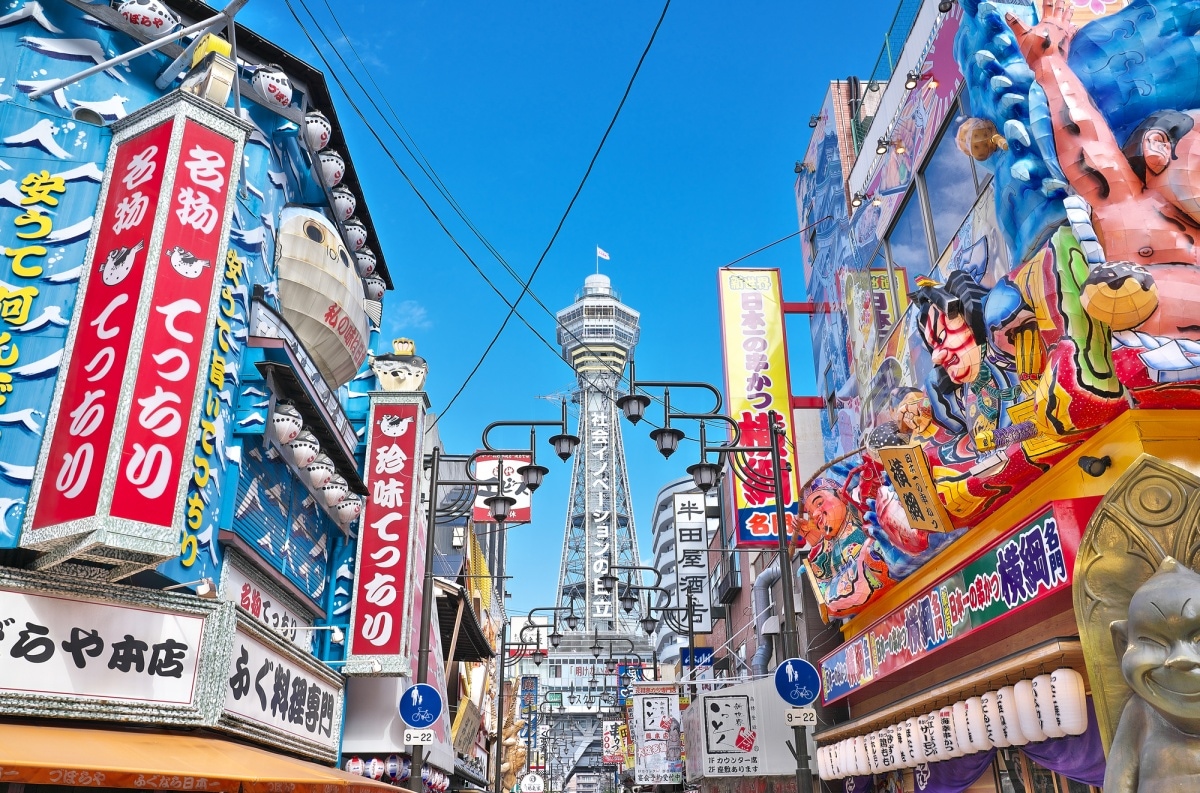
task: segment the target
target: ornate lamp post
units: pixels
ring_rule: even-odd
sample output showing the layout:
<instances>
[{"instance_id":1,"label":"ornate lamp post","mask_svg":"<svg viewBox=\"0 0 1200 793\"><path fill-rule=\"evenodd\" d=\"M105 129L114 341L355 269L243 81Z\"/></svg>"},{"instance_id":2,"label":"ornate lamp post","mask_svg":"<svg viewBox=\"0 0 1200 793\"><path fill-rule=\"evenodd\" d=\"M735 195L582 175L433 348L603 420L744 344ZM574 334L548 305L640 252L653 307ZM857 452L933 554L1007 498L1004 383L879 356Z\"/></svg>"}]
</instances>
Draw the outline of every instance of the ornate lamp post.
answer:
<instances>
[{"instance_id":1,"label":"ornate lamp post","mask_svg":"<svg viewBox=\"0 0 1200 793\"><path fill-rule=\"evenodd\" d=\"M634 365L630 362L629 393L618 400L618 405L628 420L635 424L640 421L651 401L648 396L638 393L638 387L663 388L663 426L650 433L660 453L667 459L675 452L685 433L671 425L672 418L699 421L700 445L700 460L686 469L700 490L705 493L718 483L726 461L737 476L758 490L774 493L779 560L783 583L783 614L780 621L782 652L786 658L798 657L798 638L794 620L795 612L791 559L787 541L786 506L784 502L783 473L787 470L779 452L785 430L777 412L768 411L770 444L766 446L740 446L740 428L734 419L721 413L723 402L719 391L709 383L678 381L637 381ZM715 398L715 408L705 413L671 412L670 388L707 389ZM805 726L793 726L795 745L797 793L812 793L812 779ZM741 463L738 454L770 454L771 475L769 480ZM730 436L728 442L710 446L706 437L706 423L714 421L728 425ZM708 453L717 454L717 463L708 462ZM689 624L694 619L689 612Z\"/></svg>"}]
</instances>

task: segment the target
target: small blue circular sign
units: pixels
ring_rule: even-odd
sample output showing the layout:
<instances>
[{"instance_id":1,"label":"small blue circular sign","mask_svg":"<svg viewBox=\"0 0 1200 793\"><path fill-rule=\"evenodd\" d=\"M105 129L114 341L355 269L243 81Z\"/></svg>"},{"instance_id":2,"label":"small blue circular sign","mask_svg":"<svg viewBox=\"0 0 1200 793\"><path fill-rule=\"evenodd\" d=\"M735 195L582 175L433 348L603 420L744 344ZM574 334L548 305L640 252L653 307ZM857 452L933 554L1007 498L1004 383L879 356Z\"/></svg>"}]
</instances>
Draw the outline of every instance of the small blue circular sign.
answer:
<instances>
[{"instance_id":1,"label":"small blue circular sign","mask_svg":"<svg viewBox=\"0 0 1200 793\"><path fill-rule=\"evenodd\" d=\"M401 697L398 708L400 717L407 726L414 729L424 729L430 727L440 718L443 707L443 700L439 691L431 685L425 684L415 684L406 689Z\"/></svg>"},{"instance_id":2,"label":"small blue circular sign","mask_svg":"<svg viewBox=\"0 0 1200 793\"><path fill-rule=\"evenodd\" d=\"M820 693L821 687L820 677L816 668L805 659L793 658L784 661L777 667L774 677L775 688L785 702L794 707L805 707L815 702Z\"/></svg>"}]
</instances>

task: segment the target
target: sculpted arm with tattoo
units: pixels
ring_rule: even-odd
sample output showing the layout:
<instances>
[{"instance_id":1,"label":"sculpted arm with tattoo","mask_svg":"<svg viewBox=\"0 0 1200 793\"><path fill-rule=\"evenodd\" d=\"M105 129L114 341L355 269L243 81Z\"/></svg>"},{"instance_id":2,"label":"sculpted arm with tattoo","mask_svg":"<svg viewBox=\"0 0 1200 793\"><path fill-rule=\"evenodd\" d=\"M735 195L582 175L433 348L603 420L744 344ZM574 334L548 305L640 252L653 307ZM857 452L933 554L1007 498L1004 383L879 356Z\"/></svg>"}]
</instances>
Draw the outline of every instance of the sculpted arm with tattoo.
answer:
<instances>
[{"instance_id":1,"label":"sculpted arm with tattoo","mask_svg":"<svg viewBox=\"0 0 1200 793\"><path fill-rule=\"evenodd\" d=\"M1043 0L1043 10L1037 25L1030 27L1011 13L1006 14L1006 20L1026 61L1044 92L1052 114L1055 146L1061 166L1072 186L1095 207L1107 203L1118 203L1138 194L1142 186L1107 123L1067 61L1068 47L1077 30L1072 24L1073 4L1068 0Z\"/></svg>"}]
</instances>

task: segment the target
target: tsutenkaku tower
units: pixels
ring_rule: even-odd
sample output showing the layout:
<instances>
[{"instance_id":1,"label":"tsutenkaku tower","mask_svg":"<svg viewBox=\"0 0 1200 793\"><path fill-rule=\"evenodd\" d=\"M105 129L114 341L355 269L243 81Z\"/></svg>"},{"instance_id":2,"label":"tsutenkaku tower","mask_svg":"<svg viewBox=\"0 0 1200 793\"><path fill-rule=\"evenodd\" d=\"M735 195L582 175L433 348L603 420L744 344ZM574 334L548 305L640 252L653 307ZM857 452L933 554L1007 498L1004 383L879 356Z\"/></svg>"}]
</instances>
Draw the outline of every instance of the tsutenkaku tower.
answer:
<instances>
[{"instance_id":1,"label":"tsutenkaku tower","mask_svg":"<svg viewBox=\"0 0 1200 793\"><path fill-rule=\"evenodd\" d=\"M579 449L574 459L559 580L558 606L572 606L589 638L594 632L639 635L640 605L627 615L618 599L625 581L641 581L637 572L615 571L621 583L611 594L603 589L599 578L612 567L640 565L620 424L621 412L616 406L621 380L629 356L639 339L639 312L621 303L607 275L588 275L574 303L557 314L559 342L578 379L572 397L579 406Z\"/></svg>"}]
</instances>

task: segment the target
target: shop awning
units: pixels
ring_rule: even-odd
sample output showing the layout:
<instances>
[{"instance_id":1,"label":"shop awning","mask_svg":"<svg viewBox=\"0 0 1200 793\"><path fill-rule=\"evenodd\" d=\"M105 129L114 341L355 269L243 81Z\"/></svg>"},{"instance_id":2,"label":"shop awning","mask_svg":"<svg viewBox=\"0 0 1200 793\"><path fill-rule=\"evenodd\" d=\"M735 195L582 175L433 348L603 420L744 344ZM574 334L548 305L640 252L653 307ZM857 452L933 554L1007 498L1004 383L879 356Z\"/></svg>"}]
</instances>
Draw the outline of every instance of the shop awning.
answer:
<instances>
[{"instance_id":1,"label":"shop awning","mask_svg":"<svg viewBox=\"0 0 1200 793\"><path fill-rule=\"evenodd\" d=\"M229 793L275 793L282 789L297 793L396 793L395 787L342 771L214 737L5 723L0 725L0 781L32 784L118 788L157 788Z\"/></svg>"},{"instance_id":2,"label":"shop awning","mask_svg":"<svg viewBox=\"0 0 1200 793\"><path fill-rule=\"evenodd\" d=\"M473 607L462 588L455 584L438 579L434 579L440 594L436 598L443 647L445 652L453 652L453 657L449 660L460 662L475 662L487 660L494 655L475 614Z\"/></svg>"}]
</instances>

